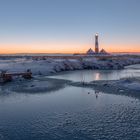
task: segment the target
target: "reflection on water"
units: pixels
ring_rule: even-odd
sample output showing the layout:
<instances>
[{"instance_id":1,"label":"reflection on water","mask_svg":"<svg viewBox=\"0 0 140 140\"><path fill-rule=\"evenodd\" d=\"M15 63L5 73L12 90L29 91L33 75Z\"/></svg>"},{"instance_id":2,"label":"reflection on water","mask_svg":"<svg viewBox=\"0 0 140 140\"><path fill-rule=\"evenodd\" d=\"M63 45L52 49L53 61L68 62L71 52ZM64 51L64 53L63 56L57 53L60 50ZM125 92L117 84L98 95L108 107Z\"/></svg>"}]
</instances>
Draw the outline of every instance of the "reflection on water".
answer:
<instances>
[{"instance_id":1,"label":"reflection on water","mask_svg":"<svg viewBox=\"0 0 140 140\"><path fill-rule=\"evenodd\" d=\"M34 140L71 140L76 139L76 140L111 139L136 140L140 138L140 132L139 134L140 126L140 120L139 122L140 114L140 103L138 99L135 99L124 96L117 95L105 94L100 92L85 88L69 87L65 88L50 94L46 93L47 94L18 94L12 93L7 96L0 96L0 140L23 140L27 139Z\"/></svg>"},{"instance_id":2,"label":"reflection on water","mask_svg":"<svg viewBox=\"0 0 140 140\"><path fill-rule=\"evenodd\" d=\"M83 81L87 82L95 80L114 80L122 78L129 77L140 76L140 65L132 65L134 66L130 66L122 70L83 70L75 71L65 72L58 75L53 76L49 76L53 78L64 79L75 81Z\"/></svg>"},{"instance_id":3,"label":"reflection on water","mask_svg":"<svg viewBox=\"0 0 140 140\"><path fill-rule=\"evenodd\" d=\"M97 72L95 75L95 80L100 80L101 78L100 77L100 73Z\"/></svg>"},{"instance_id":4,"label":"reflection on water","mask_svg":"<svg viewBox=\"0 0 140 140\"><path fill-rule=\"evenodd\" d=\"M95 91L96 100L98 97L100 92L96 90Z\"/></svg>"}]
</instances>

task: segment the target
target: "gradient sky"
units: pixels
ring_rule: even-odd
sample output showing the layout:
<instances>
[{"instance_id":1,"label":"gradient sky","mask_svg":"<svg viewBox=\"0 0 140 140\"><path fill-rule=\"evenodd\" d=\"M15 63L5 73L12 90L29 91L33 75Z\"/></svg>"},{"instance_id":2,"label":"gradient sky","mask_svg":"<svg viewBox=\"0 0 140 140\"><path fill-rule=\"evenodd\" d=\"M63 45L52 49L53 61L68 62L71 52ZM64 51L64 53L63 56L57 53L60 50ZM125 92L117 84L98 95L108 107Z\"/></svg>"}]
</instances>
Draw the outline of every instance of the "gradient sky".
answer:
<instances>
[{"instance_id":1,"label":"gradient sky","mask_svg":"<svg viewBox=\"0 0 140 140\"><path fill-rule=\"evenodd\" d=\"M74 53L83 52L92 46L94 50L94 35L96 32L99 33L100 48L103 48L110 52L140 52L140 0L0 0L0 53L65 53Z\"/></svg>"}]
</instances>

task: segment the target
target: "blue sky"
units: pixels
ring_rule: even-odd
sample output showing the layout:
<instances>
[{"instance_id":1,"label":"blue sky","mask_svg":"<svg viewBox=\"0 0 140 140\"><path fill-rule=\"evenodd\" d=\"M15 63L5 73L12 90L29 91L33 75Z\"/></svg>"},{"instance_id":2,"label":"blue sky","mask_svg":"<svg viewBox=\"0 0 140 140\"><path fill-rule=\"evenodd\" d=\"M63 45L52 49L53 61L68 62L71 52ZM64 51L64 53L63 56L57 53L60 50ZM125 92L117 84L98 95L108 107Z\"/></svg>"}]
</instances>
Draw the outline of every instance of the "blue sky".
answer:
<instances>
[{"instance_id":1,"label":"blue sky","mask_svg":"<svg viewBox=\"0 0 140 140\"><path fill-rule=\"evenodd\" d=\"M125 48L121 50L127 49L132 46L136 50L140 49L140 4L140 0L1 0L0 3L0 48L4 47L4 44L8 44L6 49L16 49L9 46L12 44L18 44L20 49L25 44L31 44L40 43L44 44L49 41L50 46L55 44L64 42L66 43L70 42L82 44L88 44L92 43L92 38L97 31L100 36L100 44L107 49L109 49L107 46L115 45L114 50L118 45L117 51L120 46ZM48 45L45 49L47 50ZM66 49L71 49L70 47Z\"/></svg>"}]
</instances>

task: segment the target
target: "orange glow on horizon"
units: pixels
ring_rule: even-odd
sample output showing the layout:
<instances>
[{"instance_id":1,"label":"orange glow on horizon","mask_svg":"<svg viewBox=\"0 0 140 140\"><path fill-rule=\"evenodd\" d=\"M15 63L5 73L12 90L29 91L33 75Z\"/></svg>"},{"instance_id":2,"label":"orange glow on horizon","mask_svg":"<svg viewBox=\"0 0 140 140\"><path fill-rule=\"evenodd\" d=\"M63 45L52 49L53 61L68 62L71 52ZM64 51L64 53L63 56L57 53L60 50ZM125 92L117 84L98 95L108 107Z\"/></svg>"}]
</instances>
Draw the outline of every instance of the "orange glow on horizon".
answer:
<instances>
[{"instance_id":1,"label":"orange glow on horizon","mask_svg":"<svg viewBox=\"0 0 140 140\"><path fill-rule=\"evenodd\" d=\"M92 48L94 51L94 45L88 44L73 43L69 43L65 42L67 43L41 43L23 44L0 44L0 54L7 54L24 53L65 53L69 54L78 53L84 53L90 48ZM103 47L107 52L130 52L136 53L140 52L140 45L129 45L125 44L111 45L112 44L106 45L102 45L101 43L100 47L100 51Z\"/></svg>"}]
</instances>

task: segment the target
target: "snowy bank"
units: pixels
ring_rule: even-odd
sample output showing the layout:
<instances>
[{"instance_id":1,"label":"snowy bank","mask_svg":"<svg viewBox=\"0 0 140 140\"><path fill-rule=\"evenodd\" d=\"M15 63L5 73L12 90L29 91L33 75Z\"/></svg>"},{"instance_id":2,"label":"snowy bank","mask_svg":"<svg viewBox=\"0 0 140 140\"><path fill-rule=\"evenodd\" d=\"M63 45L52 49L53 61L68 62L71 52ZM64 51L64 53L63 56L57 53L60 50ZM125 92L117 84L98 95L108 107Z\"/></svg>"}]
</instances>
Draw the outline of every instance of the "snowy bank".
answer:
<instances>
[{"instance_id":1,"label":"snowy bank","mask_svg":"<svg viewBox=\"0 0 140 140\"><path fill-rule=\"evenodd\" d=\"M26 69L31 69L33 75L50 75L50 74L59 72L64 71L74 70L91 69L97 69L108 70L119 69L123 69L124 67L125 66L133 64L137 64L140 63L140 57L130 57L121 58L121 60L119 56L116 58L117 57L113 58L114 57L109 58L105 58L101 57L97 58L93 57L82 57L74 58L76 57L66 58L54 58L36 59L31 58L33 57L26 59L27 58L10 59L10 58L7 60L0 60L0 69L3 70L8 70L8 72L21 72L28 70Z\"/></svg>"}]
</instances>

